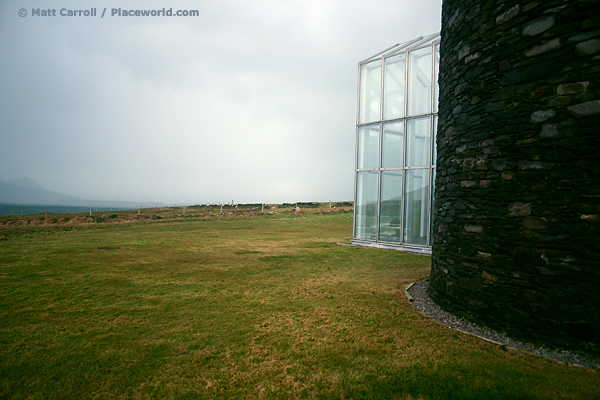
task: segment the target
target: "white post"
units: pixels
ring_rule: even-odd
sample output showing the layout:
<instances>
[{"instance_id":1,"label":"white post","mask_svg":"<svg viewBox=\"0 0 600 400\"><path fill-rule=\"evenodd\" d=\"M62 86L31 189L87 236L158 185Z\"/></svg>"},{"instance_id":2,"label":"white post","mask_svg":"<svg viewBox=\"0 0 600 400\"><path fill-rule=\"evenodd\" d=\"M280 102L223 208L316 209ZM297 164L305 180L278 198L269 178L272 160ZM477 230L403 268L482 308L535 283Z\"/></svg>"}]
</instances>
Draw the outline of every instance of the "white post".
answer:
<instances>
[{"instance_id":1,"label":"white post","mask_svg":"<svg viewBox=\"0 0 600 400\"><path fill-rule=\"evenodd\" d=\"M90 218L92 215L92 210L90 207Z\"/></svg>"},{"instance_id":2,"label":"white post","mask_svg":"<svg viewBox=\"0 0 600 400\"><path fill-rule=\"evenodd\" d=\"M263 213L264 215L264 203L261 203L262 214Z\"/></svg>"}]
</instances>

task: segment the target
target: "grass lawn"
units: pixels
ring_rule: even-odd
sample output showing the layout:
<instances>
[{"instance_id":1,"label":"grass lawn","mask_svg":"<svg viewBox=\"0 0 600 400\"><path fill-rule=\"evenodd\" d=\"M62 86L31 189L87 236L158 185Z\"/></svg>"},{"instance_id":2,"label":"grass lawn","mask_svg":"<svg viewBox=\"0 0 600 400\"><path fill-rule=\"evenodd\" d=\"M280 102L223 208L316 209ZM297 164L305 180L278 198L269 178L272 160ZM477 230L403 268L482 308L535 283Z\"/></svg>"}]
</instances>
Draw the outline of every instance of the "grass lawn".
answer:
<instances>
[{"instance_id":1,"label":"grass lawn","mask_svg":"<svg viewBox=\"0 0 600 400\"><path fill-rule=\"evenodd\" d=\"M0 399L135 399L158 398L183 399L259 398L274 399L593 399L600 398L600 373L508 350L431 322L412 309L402 290L406 284L429 276L430 258L401 252L336 245L351 238L352 216L351 212L302 215L255 216L246 218L179 219L119 224L0 226L0 281Z\"/></svg>"}]
</instances>

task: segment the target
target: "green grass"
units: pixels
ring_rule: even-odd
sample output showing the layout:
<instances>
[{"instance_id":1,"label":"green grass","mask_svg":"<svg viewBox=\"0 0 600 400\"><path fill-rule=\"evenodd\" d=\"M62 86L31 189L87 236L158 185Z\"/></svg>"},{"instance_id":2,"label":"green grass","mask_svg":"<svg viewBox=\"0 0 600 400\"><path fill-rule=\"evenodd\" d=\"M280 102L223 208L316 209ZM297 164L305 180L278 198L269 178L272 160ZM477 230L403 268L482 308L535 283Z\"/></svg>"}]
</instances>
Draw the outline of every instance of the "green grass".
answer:
<instances>
[{"instance_id":1,"label":"green grass","mask_svg":"<svg viewBox=\"0 0 600 400\"><path fill-rule=\"evenodd\" d=\"M412 399L588 399L600 397L600 378L598 373L511 351L433 323L413 310L401 291L407 283L429 277L430 258L400 252L336 245L351 238L352 213L331 213L295 216L191 219L123 224L0 226L0 280L0 398L63 399L229 398Z\"/></svg>"}]
</instances>

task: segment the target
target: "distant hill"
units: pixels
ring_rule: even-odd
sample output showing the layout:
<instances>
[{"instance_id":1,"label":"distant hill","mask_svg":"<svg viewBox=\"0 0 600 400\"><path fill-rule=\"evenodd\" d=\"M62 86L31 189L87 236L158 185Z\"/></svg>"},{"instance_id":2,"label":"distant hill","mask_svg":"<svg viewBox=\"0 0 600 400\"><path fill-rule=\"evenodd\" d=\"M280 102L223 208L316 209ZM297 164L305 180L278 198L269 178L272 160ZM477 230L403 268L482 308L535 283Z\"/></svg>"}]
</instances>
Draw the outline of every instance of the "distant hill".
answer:
<instances>
[{"instance_id":1,"label":"distant hill","mask_svg":"<svg viewBox=\"0 0 600 400\"><path fill-rule=\"evenodd\" d=\"M62 204L66 202L75 202L81 200L77 197L46 190L40 185L32 179L23 177L6 182L0 180L0 203L17 204Z\"/></svg>"},{"instance_id":2,"label":"distant hill","mask_svg":"<svg viewBox=\"0 0 600 400\"><path fill-rule=\"evenodd\" d=\"M30 178L25 177L21 177L21 178L14 179L6 182L6 183L17 186L23 188L38 189L45 190L44 188L32 179Z\"/></svg>"},{"instance_id":3,"label":"distant hill","mask_svg":"<svg viewBox=\"0 0 600 400\"><path fill-rule=\"evenodd\" d=\"M106 201L86 200L73 196L61 193L46 190L31 178L23 177L5 182L0 180L0 204L11 205L26 205L39 206L44 205L67 206L86 208L93 208L95 207L108 208L131 209L155 206L160 203L137 203L126 201ZM11 207L5 208L10 211Z\"/></svg>"}]
</instances>

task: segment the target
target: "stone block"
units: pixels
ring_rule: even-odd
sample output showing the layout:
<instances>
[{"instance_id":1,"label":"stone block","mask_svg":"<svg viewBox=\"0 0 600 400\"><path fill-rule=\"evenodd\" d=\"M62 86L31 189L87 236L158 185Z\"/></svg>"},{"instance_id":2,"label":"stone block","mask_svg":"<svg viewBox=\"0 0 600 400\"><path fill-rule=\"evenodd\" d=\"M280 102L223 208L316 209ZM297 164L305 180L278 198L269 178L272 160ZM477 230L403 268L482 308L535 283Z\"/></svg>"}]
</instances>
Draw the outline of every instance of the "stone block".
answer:
<instances>
[{"instance_id":1,"label":"stone block","mask_svg":"<svg viewBox=\"0 0 600 400\"><path fill-rule=\"evenodd\" d=\"M463 93L468 86L468 83L463 83L461 84L456 86L454 90L455 97L456 96L458 96Z\"/></svg>"},{"instance_id":2,"label":"stone block","mask_svg":"<svg viewBox=\"0 0 600 400\"><path fill-rule=\"evenodd\" d=\"M590 55L596 54L600 52L600 39L592 39L587 41L579 43L575 46L576 53L581 56Z\"/></svg>"},{"instance_id":3,"label":"stone block","mask_svg":"<svg viewBox=\"0 0 600 400\"><path fill-rule=\"evenodd\" d=\"M600 215L596 214L589 215L585 214L583 215L581 215L580 219L586 222L594 224L600 224Z\"/></svg>"},{"instance_id":4,"label":"stone block","mask_svg":"<svg viewBox=\"0 0 600 400\"><path fill-rule=\"evenodd\" d=\"M568 110L571 115L576 118L581 118L600 115L600 100L596 100L582 103L567 107Z\"/></svg>"},{"instance_id":5,"label":"stone block","mask_svg":"<svg viewBox=\"0 0 600 400\"><path fill-rule=\"evenodd\" d=\"M553 107L564 107L569 105L573 102L571 97L565 96L559 96L548 100L548 106Z\"/></svg>"},{"instance_id":6,"label":"stone block","mask_svg":"<svg viewBox=\"0 0 600 400\"><path fill-rule=\"evenodd\" d=\"M589 85L589 80L584 82L580 82L570 83L558 85L557 90L557 95L571 95L575 94L584 93Z\"/></svg>"},{"instance_id":7,"label":"stone block","mask_svg":"<svg viewBox=\"0 0 600 400\"><path fill-rule=\"evenodd\" d=\"M464 240L460 242L460 245L458 249L459 253L465 255L469 256L475 254L475 248L473 244L470 242Z\"/></svg>"},{"instance_id":8,"label":"stone block","mask_svg":"<svg viewBox=\"0 0 600 400\"><path fill-rule=\"evenodd\" d=\"M523 221L522 225L526 228L530 230L543 230L547 228L547 222L545 218L527 217L526 216Z\"/></svg>"},{"instance_id":9,"label":"stone block","mask_svg":"<svg viewBox=\"0 0 600 400\"><path fill-rule=\"evenodd\" d=\"M515 179L515 175L513 172L509 172L505 171L506 172L502 172L501 177L502 180L513 180Z\"/></svg>"},{"instance_id":10,"label":"stone block","mask_svg":"<svg viewBox=\"0 0 600 400\"><path fill-rule=\"evenodd\" d=\"M491 103L485 105L485 111L489 113L492 112L500 111L504 109L504 102L502 101L499 102Z\"/></svg>"},{"instance_id":11,"label":"stone block","mask_svg":"<svg viewBox=\"0 0 600 400\"><path fill-rule=\"evenodd\" d=\"M509 209L509 215L512 216L527 216L531 215L531 203L523 203L518 202L510 204Z\"/></svg>"},{"instance_id":12,"label":"stone block","mask_svg":"<svg viewBox=\"0 0 600 400\"><path fill-rule=\"evenodd\" d=\"M458 52L458 59L460 60L468 55L470 51L470 49L469 45L465 45L465 46L461 48Z\"/></svg>"},{"instance_id":13,"label":"stone block","mask_svg":"<svg viewBox=\"0 0 600 400\"><path fill-rule=\"evenodd\" d=\"M553 88L550 84L546 86L538 87L532 91L529 97L530 100L535 100L541 98L547 97L553 95Z\"/></svg>"},{"instance_id":14,"label":"stone block","mask_svg":"<svg viewBox=\"0 0 600 400\"><path fill-rule=\"evenodd\" d=\"M467 173L468 178L472 180L477 180L485 178L485 172L481 171L476 171L478 172L471 172Z\"/></svg>"},{"instance_id":15,"label":"stone block","mask_svg":"<svg viewBox=\"0 0 600 400\"><path fill-rule=\"evenodd\" d=\"M594 99L594 95L591 93L581 93L577 95L574 97L575 101L581 103L591 101Z\"/></svg>"},{"instance_id":16,"label":"stone block","mask_svg":"<svg viewBox=\"0 0 600 400\"><path fill-rule=\"evenodd\" d=\"M495 93L494 94L492 98L492 101L496 101L505 100L511 98L515 95L517 89L513 86L509 86L499 90Z\"/></svg>"},{"instance_id":17,"label":"stone block","mask_svg":"<svg viewBox=\"0 0 600 400\"><path fill-rule=\"evenodd\" d=\"M530 122L534 123L543 122L554 117L556 115L554 111L552 110L540 110L542 111L537 111L531 114Z\"/></svg>"},{"instance_id":18,"label":"stone block","mask_svg":"<svg viewBox=\"0 0 600 400\"><path fill-rule=\"evenodd\" d=\"M478 260L482 261L483 262L491 262L493 258L491 254L489 253L482 252L478 252L477 255Z\"/></svg>"},{"instance_id":19,"label":"stone block","mask_svg":"<svg viewBox=\"0 0 600 400\"><path fill-rule=\"evenodd\" d=\"M480 74L483 70L480 66L478 66L466 72L464 76L465 80L467 80L467 81L476 76Z\"/></svg>"},{"instance_id":20,"label":"stone block","mask_svg":"<svg viewBox=\"0 0 600 400\"><path fill-rule=\"evenodd\" d=\"M479 233L483 232L483 227L479 225L465 225L464 229L466 232Z\"/></svg>"},{"instance_id":21,"label":"stone block","mask_svg":"<svg viewBox=\"0 0 600 400\"><path fill-rule=\"evenodd\" d=\"M561 47L561 43L559 38L555 38L542 44L534 46L524 51L525 57L532 57L560 49Z\"/></svg>"},{"instance_id":22,"label":"stone block","mask_svg":"<svg viewBox=\"0 0 600 400\"><path fill-rule=\"evenodd\" d=\"M568 42L579 42L588 40L598 36L600 36L600 32L598 31L589 31L585 32L582 32L568 38Z\"/></svg>"},{"instance_id":23,"label":"stone block","mask_svg":"<svg viewBox=\"0 0 600 400\"><path fill-rule=\"evenodd\" d=\"M483 171L488 170L488 166L486 161L484 160L478 160L476 164L476 168L477 170L481 170Z\"/></svg>"},{"instance_id":24,"label":"stone block","mask_svg":"<svg viewBox=\"0 0 600 400\"><path fill-rule=\"evenodd\" d=\"M523 35L528 36L535 36L551 28L556 23L554 15L550 16L535 20L524 25L523 30Z\"/></svg>"},{"instance_id":25,"label":"stone block","mask_svg":"<svg viewBox=\"0 0 600 400\"><path fill-rule=\"evenodd\" d=\"M505 12L499 15L496 19L496 23L500 25L519 15L520 10L520 6L521 5L517 4Z\"/></svg>"},{"instance_id":26,"label":"stone block","mask_svg":"<svg viewBox=\"0 0 600 400\"><path fill-rule=\"evenodd\" d=\"M483 286L483 279L479 278L460 278L457 283L458 283L459 288L464 289L469 291L480 292Z\"/></svg>"},{"instance_id":27,"label":"stone block","mask_svg":"<svg viewBox=\"0 0 600 400\"><path fill-rule=\"evenodd\" d=\"M472 61L476 60L480 57L480 53L478 52L473 54L472 54L465 57L465 64L466 64Z\"/></svg>"},{"instance_id":28,"label":"stone block","mask_svg":"<svg viewBox=\"0 0 600 400\"><path fill-rule=\"evenodd\" d=\"M549 163L540 162L538 161L522 161L520 162L519 163L519 170L524 171L532 171L547 170L551 169L553 165Z\"/></svg>"},{"instance_id":29,"label":"stone block","mask_svg":"<svg viewBox=\"0 0 600 400\"><path fill-rule=\"evenodd\" d=\"M523 77L519 71L513 70L504 75L499 81L499 84L503 86L512 85L516 84L522 81Z\"/></svg>"}]
</instances>

